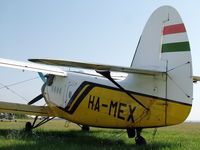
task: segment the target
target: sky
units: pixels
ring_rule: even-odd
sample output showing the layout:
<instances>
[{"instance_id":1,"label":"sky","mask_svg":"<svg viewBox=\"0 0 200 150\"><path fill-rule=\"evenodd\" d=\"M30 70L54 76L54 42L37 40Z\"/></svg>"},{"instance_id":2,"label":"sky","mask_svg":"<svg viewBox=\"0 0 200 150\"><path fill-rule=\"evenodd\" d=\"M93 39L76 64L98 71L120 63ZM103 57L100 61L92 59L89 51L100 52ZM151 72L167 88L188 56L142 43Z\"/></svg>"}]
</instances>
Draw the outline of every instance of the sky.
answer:
<instances>
[{"instance_id":1,"label":"sky","mask_svg":"<svg viewBox=\"0 0 200 150\"><path fill-rule=\"evenodd\" d=\"M29 58L46 58L61 59L97 63L129 67L130 66L139 38L148 19L153 11L159 7L165 5L169 5L177 9L181 16L186 26L191 48L193 63L193 75L200 75L199 47L200 23L200 1L196 0L141 0L139 1L133 0L61 0L0 0L0 57L3 58L25 61ZM38 77L37 73L12 69L2 68L1 66L0 71L1 75L0 82L0 101L14 102L19 103L27 103L36 96L40 94L40 90L42 82ZM194 97L192 110L187 120L190 121L200 121L200 84L194 84ZM30 80L17 85L9 86L9 90L2 87L4 86L23 81Z\"/></svg>"}]
</instances>

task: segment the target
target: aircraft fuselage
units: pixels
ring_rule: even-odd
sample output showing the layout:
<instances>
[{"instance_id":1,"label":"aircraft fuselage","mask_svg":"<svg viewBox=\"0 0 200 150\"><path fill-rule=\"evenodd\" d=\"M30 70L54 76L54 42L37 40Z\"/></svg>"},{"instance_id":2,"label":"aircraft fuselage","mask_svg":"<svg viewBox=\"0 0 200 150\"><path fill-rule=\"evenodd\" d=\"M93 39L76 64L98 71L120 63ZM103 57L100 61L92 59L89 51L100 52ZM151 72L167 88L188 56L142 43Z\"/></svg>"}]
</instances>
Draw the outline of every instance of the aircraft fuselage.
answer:
<instances>
[{"instance_id":1,"label":"aircraft fuselage","mask_svg":"<svg viewBox=\"0 0 200 150\"><path fill-rule=\"evenodd\" d=\"M140 76L140 80L137 79L137 74L132 76L127 79L116 81L120 84L125 87L128 91L132 95L150 110L147 110L139 104L133 99L113 84L106 79L102 77L76 73L68 73L68 77L63 77L55 76L51 85L46 85L44 92L45 99L47 103L51 108L55 114L58 114L64 118L73 122L80 124L99 127L119 128L138 127L148 127L163 126L175 124L182 122L186 118L189 113L191 106L186 104L181 103L171 100L162 97L162 89L156 89L157 84L161 85L161 82L165 80L165 76L154 77L150 76L144 76L142 80L141 75ZM140 82L144 87L143 88L138 86ZM132 79L132 84L127 82L127 80L131 81ZM142 84L143 81L149 84ZM181 109L182 114L178 114ZM145 90L150 92L145 93ZM159 81L162 81L159 83L155 83Z\"/></svg>"}]
</instances>

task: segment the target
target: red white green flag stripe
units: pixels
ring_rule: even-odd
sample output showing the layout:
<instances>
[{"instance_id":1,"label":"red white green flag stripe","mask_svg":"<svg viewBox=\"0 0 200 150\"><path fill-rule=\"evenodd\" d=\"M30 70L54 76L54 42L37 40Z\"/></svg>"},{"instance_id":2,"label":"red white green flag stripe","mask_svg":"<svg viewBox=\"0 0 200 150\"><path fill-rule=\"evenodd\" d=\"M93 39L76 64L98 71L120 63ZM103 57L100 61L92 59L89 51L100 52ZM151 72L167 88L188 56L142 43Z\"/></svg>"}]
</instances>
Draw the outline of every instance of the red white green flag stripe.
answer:
<instances>
[{"instance_id":1,"label":"red white green flag stripe","mask_svg":"<svg viewBox=\"0 0 200 150\"><path fill-rule=\"evenodd\" d=\"M186 32L186 30L184 24L177 24L173 25L165 26L163 30L163 35L172 34L181 33Z\"/></svg>"},{"instance_id":2,"label":"red white green flag stripe","mask_svg":"<svg viewBox=\"0 0 200 150\"><path fill-rule=\"evenodd\" d=\"M170 52L175 52L190 51L190 48L187 36L186 31L184 24L176 24L172 25L166 26L163 28L163 37L162 48L161 52L163 53Z\"/></svg>"}]
</instances>

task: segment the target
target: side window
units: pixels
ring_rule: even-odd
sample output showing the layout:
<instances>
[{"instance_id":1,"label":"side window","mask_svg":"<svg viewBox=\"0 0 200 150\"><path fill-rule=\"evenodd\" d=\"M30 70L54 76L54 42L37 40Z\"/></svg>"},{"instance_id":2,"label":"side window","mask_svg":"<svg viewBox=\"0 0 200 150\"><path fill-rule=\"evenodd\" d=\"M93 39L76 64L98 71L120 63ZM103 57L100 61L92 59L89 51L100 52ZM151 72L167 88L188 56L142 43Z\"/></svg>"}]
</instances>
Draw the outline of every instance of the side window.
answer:
<instances>
[{"instance_id":1,"label":"side window","mask_svg":"<svg viewBox=\"0 0 200 150\"><path fill-rule=\"evenodd\" d=\"M71 99L72 95L72 91L69 91L68 96L69 99Z\"/></svg>"},{"instance_id":2,"label":"side window","mask_svg":"<svg viewBox=\"0 0 200 150\"><path fill-rule=\"evenodd\" d=\"M71 98L72 97L73 85L69 85L67 91L67 100L69 101Z\"/></svg>"},{"instance_id":3,"label":"side window","mask_svg":"<svg viewBox=\"0 0 200 150\"><path fill-rule=\"evenodd\" d=\"M67 84L67 90L66 95L66 99L65 103L67 104L69 100L70 100L73 95L73 92L76 85L76 82L72 81L69 81Z\"/></svg>"}]
</instances>

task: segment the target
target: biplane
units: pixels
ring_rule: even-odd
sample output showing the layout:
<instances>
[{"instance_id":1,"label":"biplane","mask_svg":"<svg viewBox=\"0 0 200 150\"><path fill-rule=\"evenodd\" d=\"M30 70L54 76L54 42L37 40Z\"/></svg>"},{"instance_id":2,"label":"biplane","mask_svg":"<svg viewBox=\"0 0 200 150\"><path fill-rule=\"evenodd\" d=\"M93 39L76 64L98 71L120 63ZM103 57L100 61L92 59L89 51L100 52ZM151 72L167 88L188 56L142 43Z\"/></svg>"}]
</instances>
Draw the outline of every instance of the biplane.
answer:
<instances>
[{"instance_id":1,"label":"biplane","mask_svg":"<svg viewBox=\"0 0 200 150\"><path fill-rule=\"evenodd\" d=\"M41 89L41 93L27 104L0 102L0 112L25 114L36 116L33 123L27 122L25 126L25 130L29 131L47 122L55 117L62 118L81 125L83 130L89 130L89 127L114 128L119 129L126 129L129 138L135 138L136 144L145 144L146 140L141 135L142 129L146 128L161 127L173 125L181 123L186 119L190 112L192 106L193 94L193 82L199 80L199 77L193 77L192 68L191 52L185 26L180 16L176 10L169 6L162 6L155 11L150 17L146 24L142 34L140 38L130 67L124 67L90 63L69 61L65 60L43 59L28 59L32 62L24 62L5 59L0 59L0 66L32 71L38 72L44 83ZM60 66L94 70L100 75L96 75L80 72L66 71L58 67ZM117 80L111 76L110 72L120 72L129 74L125 79ZM43 98L47 106L37 106L33 104ZM36 125L37 116L46 116L43 120Z\"/></svg>"}]
</instances>

